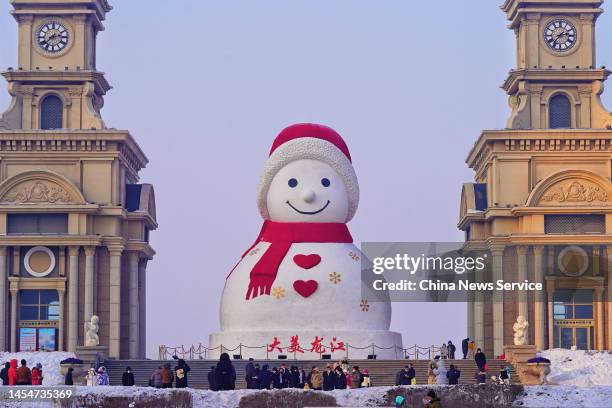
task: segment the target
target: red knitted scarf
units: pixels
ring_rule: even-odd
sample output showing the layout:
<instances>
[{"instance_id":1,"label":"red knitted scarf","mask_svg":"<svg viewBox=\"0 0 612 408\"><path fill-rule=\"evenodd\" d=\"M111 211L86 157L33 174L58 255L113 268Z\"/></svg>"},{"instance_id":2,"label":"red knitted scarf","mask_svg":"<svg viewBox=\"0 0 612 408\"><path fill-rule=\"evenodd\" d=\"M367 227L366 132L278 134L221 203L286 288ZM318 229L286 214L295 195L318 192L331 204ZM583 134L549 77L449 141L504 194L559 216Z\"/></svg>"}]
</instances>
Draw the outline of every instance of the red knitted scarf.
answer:
<instances>
[{"instance_id":1,"label":"red knitted scarf","mask_svg":"<svg viewBox=\"0 0 612 408\"><path fill-rule=\"evenodd\" d=\"M260 241L272 243L250 272L250 283L247 290L246 299L248 300L264 294L269 295L280 265L293 243L352 243L353 239L346 225L342 223L284 223L265 220L256 242L242 255L243 259Z\"/></svg>"}]
</instances>

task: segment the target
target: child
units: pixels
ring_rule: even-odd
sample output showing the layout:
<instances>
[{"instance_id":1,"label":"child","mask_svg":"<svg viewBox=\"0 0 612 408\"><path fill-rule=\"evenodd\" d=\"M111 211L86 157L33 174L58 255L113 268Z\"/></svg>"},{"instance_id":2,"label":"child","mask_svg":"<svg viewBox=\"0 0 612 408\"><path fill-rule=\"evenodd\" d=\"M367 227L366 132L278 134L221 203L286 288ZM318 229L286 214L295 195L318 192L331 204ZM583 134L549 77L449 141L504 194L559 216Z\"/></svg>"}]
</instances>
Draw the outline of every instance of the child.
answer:
<instances>
[{"instance_id":1,"label":"child","mask_svg":"<svg viewBox=\"0 0 612 408\"><path fill-rule=\"evenodd\" d=\"M109 385L109 379L108 375L104 366L101 366L98 370L98 385L102 386Z\"/></svg>"},{"instance_id":2,"label":"child","mask_svg":"<svg viewBox=\"0 0 612 408\"><path fill-rule=\"evenodd\" d=\"M368 369L364 369L363 373L363 380L361 386L362 387L372 387Z\"/></svg>"},{"instance_id":3,"label":"child","mask_svg":"<svg viewBox=\"0 0 612 408\"><path fill-rule=\"evenodd\" d=\"M43 378L42 375L42 364L38 363L32 370L32 385L42 385Z\"/></svg>"},{"instance_id":4,"label":"child","mask_svg":"<svg viewBox=\"0 0 612 408\"><path fill-rule=\"evenodd\" d=\"M98 384L98 380L96 372L94 368L93 367L89 369L89 370L86 377L86 382L87 386L97 386Z\"/></svg>"}]
</instances>

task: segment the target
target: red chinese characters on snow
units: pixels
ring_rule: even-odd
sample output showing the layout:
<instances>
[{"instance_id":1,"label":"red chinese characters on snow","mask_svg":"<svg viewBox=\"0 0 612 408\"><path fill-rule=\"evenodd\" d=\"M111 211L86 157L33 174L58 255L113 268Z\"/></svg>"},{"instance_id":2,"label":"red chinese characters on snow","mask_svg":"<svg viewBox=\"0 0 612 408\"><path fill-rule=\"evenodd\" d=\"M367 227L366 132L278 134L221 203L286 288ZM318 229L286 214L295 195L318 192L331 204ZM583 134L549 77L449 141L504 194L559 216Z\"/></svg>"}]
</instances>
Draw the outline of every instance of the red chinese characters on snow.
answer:
<instances>
[{"instance_id":1,"label":"red chinese characters on snow","mask_svg":"<svg viewBox=\"0 0 612 408\"><path fill-rule=\"evenodd\" d=\"M321 354L327 352L328 348L331 353L338 351L347 351L347 346L344 341L340 341L335 337L327 344L324 337L315 336L315 339L310 342L311 348L308 350L312 353ZM267 346L267 352L273 352L276 350L280 353L282 353L283 349L288 353L304 353L306 350L301 346L298 334L290 337L289 346L282 346L280 340L275 336L271 342ZM329 344L329 347L326 345Z\"/></svg>"},{"instance_id":2,"label":"red chinese characters on snow","mask_svg":"<svg viewBox=\"0 0 612 408\"><path fill-rule=\"evenodd\" d=\"M276 349L278 349L279 352L282 353L282 348L280 347L279 346L281 342L279 341L277 337L274 337L272 343L268 344L268 352L271 352L275 350Z\"/></svg>"}]
</instances>

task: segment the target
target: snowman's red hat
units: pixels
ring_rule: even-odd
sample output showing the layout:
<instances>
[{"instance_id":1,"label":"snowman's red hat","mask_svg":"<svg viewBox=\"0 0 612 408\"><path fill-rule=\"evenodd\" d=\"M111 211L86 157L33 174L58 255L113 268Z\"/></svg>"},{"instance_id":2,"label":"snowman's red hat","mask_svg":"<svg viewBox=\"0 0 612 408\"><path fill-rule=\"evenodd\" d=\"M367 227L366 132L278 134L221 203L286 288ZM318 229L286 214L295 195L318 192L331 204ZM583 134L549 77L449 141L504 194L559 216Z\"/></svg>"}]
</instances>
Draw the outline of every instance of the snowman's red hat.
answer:
<instances>
[{"instance_id":1,"label":"snowman's red hat","mask_svg":"<svg viewBox=\"0 0 612 408\"><path fill-rule=\"evenodd\" d=\"M352 165L350 153L346 144L340 135L334 130L324 125L304 123L290 126L281 131L274 141L271 148L269 158L266 163L260 181L257 194L258 207L263 218L269 220L269 215L266 202L269 188L274 177L279 170L293 161L308 159L322 161L334 169L343 180L348 194L349 209L347 218L347 222L353 217L357 209L359 200L359 188L356 174Z\"/></svg>"}]
</instances>

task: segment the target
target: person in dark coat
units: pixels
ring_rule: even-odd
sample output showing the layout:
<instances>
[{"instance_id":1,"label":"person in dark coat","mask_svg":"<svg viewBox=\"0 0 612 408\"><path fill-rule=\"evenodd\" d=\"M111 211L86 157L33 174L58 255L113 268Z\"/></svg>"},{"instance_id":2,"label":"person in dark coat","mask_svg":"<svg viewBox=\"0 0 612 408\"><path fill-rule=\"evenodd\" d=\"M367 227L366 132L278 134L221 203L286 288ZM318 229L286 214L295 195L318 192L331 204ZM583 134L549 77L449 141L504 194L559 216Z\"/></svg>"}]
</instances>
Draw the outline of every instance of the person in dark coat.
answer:
<instances>
[{"instance_id":1,"label":"person in dark coat","mask_svg":"<svg viewBox=\"0 0 612 408\"><path fill-rule=\"evenodd\" d=\"M6 362L4 366L0 372L0 377L2 380L2 385L9 385L9 382L8 371L10 367L10 363L8 362Z\"/></svg>"},{"instance_id":2,"label":"person in dark coat","mask_svg":"<svg viewBox=\"0 0 612 408\"><path fill-rule=\"evenodd\" d=\"M122 376L122 385L125 386L133 386L135 385L135 381L133 371L132 373L131 367L128 366Z\"/></svg>"},{"instance_id":3,"label":"person in dark coat","mask_svg":"<svg viewBox=\"0 0 612 408\"><path fill-rule=\"evenodd\" d=\"M412 380L416 377L416 373L412 363L410 363L408 369L408 374L409 384L412 385Z\"/></svg>"},{"instance_id":4,"label":"person in dark coat","mask_svg":"<svg viewBox=\"0 0 612 408\"><path fill-rule=\"evenodd\" d=\"M334 389L335 387L335 379L336 377L332 370L331 366L328 364L326 367L325 371L323 373L323 388L322 386L323 391L330 391Z\"/></svg>"},{"instance_id":5,"label":"person in dark coat","mask_svg":"<svg viewBox=\"0 0 612 408\"><path fill-rule=\"evenodd\" d=\"M447 345L448 357L450 359L455 359L456 346L453 344L451 340L449 340Z\"/></svg>"},{"instance_id":6,"label":"person in dark coat","mask_svg":"<svg viewBox=\"0 0 612 408\"><path fill-rule=\"evenodd\" d=\"M285 364L282 364L280 368L278 369L279 377L278 376L279 382L279 387L277 388L286 388L288 387L289 379L289 370L286 366Z\"/></svg>"},{"instance_id":7,"label":"person in dark coat","mask_svg":"<svg viewBox=\"0 0 612 408\"><path fill-rule=\"evenodd\" d=\"M175 369L175 377L176 379L175 384L176 388L188 388L188 379L187 375L190 371L190 367L183 358L178 359L178 363Z\"/></svg>"},{"instance_id":8,"label":"person in dark coat","mask_svg":"<svg viewBox=\"0 0 612 408\"><path fill-rule=\"evenodd\" d=\"M65 385L71 386L74 385L73 380L73 373L74 369L71 367L69 367L65 376Z\"/></svg>"},{"instance_id":9,"label":"person in dark coat","mask_svg":"<svg viewBox=\"0 0 612 408\"><path fill-rule=\"evenodd\" d=\"M479 384L486 384L486 374L484 371L480 370L479 371L479 372L475 374L476 383Z\"/></svg>"},{"instance_id":10,"label":"person in dark coat","mask_svg":"<svg viewBox=\"0 0 612 408\"><path fill-rule=\"evenodd\" d=\"M259 389L260 387L260 377L261 369L259 364L255 364L255 370L253 378L253 389Z\"/></svg>"},{"instance_id":11,"label":"person in dark coat","mask_svg":"<svg viewBox=\"0 0 612 408\"><path fill-rule=\"evenodd\" d=\"M249 358L247 365L245 367L245 380L247 385L247 389L254 389L254 381L253 379L255 375L255 369L254 360L253 358Z\"/></svg>"},{"instance_id":12,"label":"person in dark coat","mask_svg":"<svg viewBox=\"0 0 612 408\"><path fill-rule=\"evenodd\" d=\"M259 389L270 389L270 388L272 381L272 374L269 370L267 364L263 364L259 377Z\"/></svg>"},{"instance_id":13,"label":"person in dark coat","mask_svg":"<svg viewBox=\"0 0 612 408\"><path fill-rule=\"evenodd\" d=\"M447 372L446 376L448 380L448 384L451 385L455 385L459 384L460 370L456 369L454 365L455 364L451 364L449 369Z\"/></svg>"},{"instance_id":14,"label":"person in dark coat","mask_svg":"<svg viewBox=\"0 0 612 408\"><path fill-rule=\"evenodd\" d=\"M474 358L475 362L478 367L479 371L484 371L484 367L486 363L486 357L484 353L482 352L480 348L478 348Z\"/></svg>"},{"instance_id":15,"label":"person in dark coat","mask_svg":"<svg viewBox=\"0 0 612 408\"><path fill-rule=\"evenodd\" d=\"M307 382L307 375L305 371L303 366L299 368L299 388L302 388L302 390Z\"/></svg>"},{"instance_id":16,"label":"person in dark coat","mask_svg":"<svg viewBox=\"0 0 612 408\"><path fill-rule=\"evenodd\" d=\"M346 375L344 373L341 367L342 366L337 366L334 373L335 375L335 379L334 383L335 389L346 389L347 387Z\"/></svg>"},{"instance_id":17,"label":"person in dark coat","mask_svg":"<svg viewBox=\"0 0 612 408\"><path fill-rule=\"evenodd\" d=\"M300 375L299 370L297 366L291 366L287 377L287 386L290 388L300 388Z\"/></svg>"},{"instance_id":18,"label":"person in dark coat","mask_svg":"<svg viewBox=\"0 0 612 408\"><path fill-rule=\"evenodd\" d=\"M280 381L279 371L277 367L273 367L271 376L272 380L272 389L278 389L282 388Z\"/></svg>"},{"instance_id":19,"label":"person in dark coat","mask_svg":"<svg viewBox=\"0 0 612 408\"><path fill-rule=\"evenodd\" d=\"M218 389L216 385L216 381L215 366L211 366L209 373L208 371L207 377L209 385L209 390L214 391L218 391Z\"/></svg>"},{"instance_id":20,"label":"person in dark coat","mask_svg":"<svg viewBox=\"0 0 612 408\"><path fill-rule=\"evenodd\" d=\"M406 366L396 374L396 385L400 386L403 385L410 385L411 383L411 379L409 376L409 368L410 367Z\"/></svg>"},{"instance_id":21,"label":"person in dark coat","mask_svg":"<svg viewBox=\"0 0 612 408\"><path fill-rule=\"evenodd\" d=\"M467 358L469 342L469 337L467 338L462 340L462 347L463 359L465 359Z\"/></svg>"},{"instance_id":22,"label":"person in dark coat","mask_svg":"<svg viewBox=\"0 0 612 408\"><path fill-rule=\"evenodd\" d=\"M235 390L236 373L228 353L222 353L216 367L215 374L216 372L216 385L219 391L228 390Z\"/></svg>"}]
</instances>

